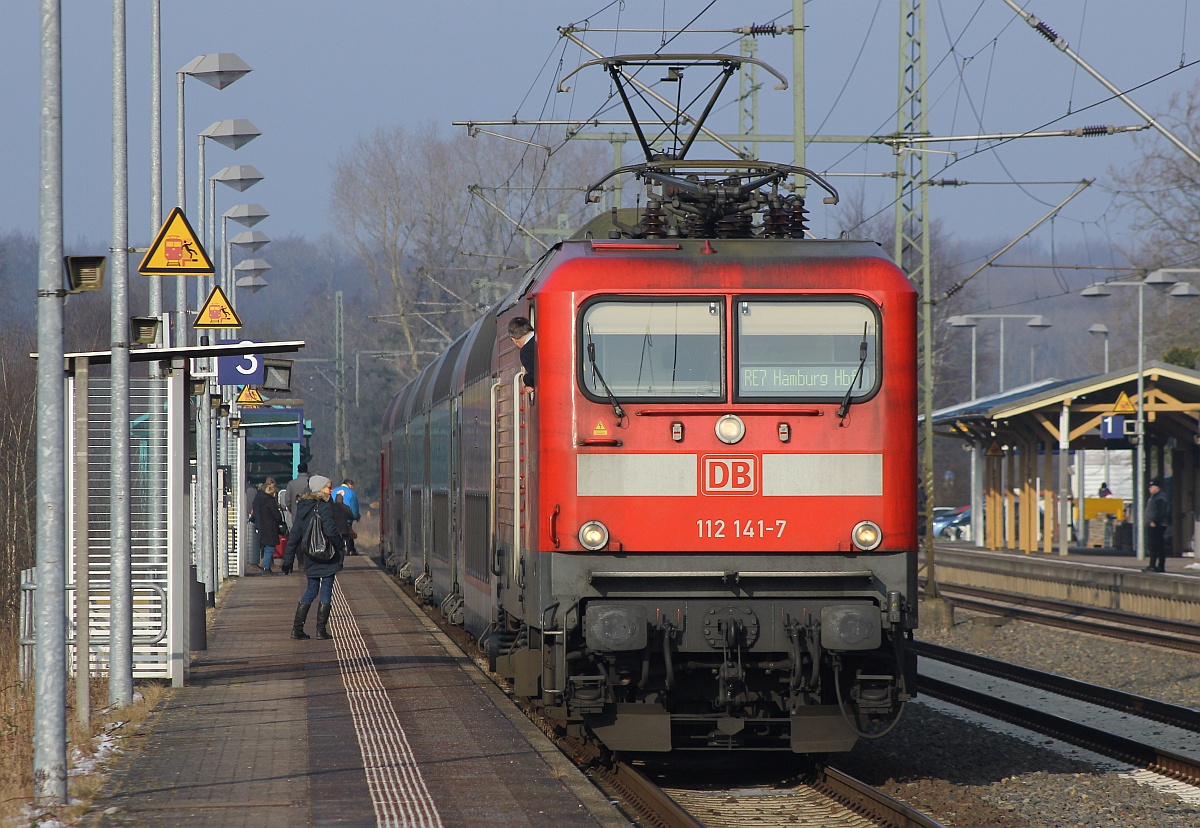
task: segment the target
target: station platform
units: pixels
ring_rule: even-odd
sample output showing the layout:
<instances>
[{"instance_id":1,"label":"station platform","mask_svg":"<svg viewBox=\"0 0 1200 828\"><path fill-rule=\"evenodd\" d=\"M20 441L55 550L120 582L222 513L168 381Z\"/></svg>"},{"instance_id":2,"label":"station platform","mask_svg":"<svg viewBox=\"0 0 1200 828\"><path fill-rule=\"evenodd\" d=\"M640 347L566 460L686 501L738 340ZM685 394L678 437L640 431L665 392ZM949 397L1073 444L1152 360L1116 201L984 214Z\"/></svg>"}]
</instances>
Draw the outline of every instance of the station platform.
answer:
<instances>
[{"instance_id":1,"label":"station platform","mask_svg":"<svg viewBox=\"0 0 1200 828\"><path fill-rule=\"evenodd\" d=\"M1036 559L1050 561L1064 561L1079 564L1089 564L1118 567L1140 571L1145 570L1149 562L1145 559L1138 559L1134 552L1112 548L1096 547L1068 547L1068 555L1060 556L1056 551L1050 554L1040 551L1028 554L1015 550L987 550L970 542L952 541L944 541L939 539L935 548L962 552L979 551L987 551L993 554L1008 555L1025 559ZM1165 574L1173 574L1200 578L1200 558L1192 557L1168 556L1165 562Z\"/></svg>"},{"instance_id":2,"label":"station platform","mask_svg":"<svg viewBox=\"0 0 1200 828\"><path fill-rule=\"evenodd\" d=\"M330 628L335 640L293 640L289 637L294 611L306 581L302 573L268 576L255 570L224 589L208 631L208 649L193 654L190 685L172 692L156 710L130 752L115 766L110 784L83 821L90 826L418 826L630 826L630 822L401 591L369 556L349 556L336 586ZM315 633L316 606L308 617L307 633Z\"/></svg>"}]
</instances>

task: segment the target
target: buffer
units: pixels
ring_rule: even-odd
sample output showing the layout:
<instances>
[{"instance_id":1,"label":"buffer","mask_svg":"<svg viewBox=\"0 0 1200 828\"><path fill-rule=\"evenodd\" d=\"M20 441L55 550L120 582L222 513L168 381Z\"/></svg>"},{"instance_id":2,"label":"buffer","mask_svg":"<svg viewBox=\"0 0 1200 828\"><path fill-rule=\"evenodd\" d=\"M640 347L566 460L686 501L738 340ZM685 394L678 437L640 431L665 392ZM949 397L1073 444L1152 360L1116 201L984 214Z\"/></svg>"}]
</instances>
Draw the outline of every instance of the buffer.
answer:
<instances>
[{"instance_id":1,"label":"buffer","mask_svg":"<svg viewBox=\"0 0 1200 828\"><path fill-rule=\"evenodd\" d=\"M214 274L215 268L185 216L181 208L177 206L171 212L139 266L139 274L146 276L173 275L198 276L209 276Z\"/></svg>"}]
</instances>

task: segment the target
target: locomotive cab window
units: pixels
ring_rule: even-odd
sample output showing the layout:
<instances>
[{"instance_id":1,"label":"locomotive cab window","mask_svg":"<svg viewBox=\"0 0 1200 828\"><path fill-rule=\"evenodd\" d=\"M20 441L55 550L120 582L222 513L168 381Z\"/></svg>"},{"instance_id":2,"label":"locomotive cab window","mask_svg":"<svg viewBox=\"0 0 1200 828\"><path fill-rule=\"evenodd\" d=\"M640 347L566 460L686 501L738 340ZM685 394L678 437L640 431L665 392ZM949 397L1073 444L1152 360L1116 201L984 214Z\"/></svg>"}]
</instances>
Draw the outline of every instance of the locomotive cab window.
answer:
<instances>
[{"instance_id":1,"label":"locomotive cab window","mask_svg":"<svg viewBox=\"0 0 1200 828\"><path fill-rule=\"evenodd\" d=\"M719 300L598 301L585 307L581 318L580 379L582 388L590 398L604 402L610 393L621 401L688 398L702 400L723 399L723 303Z\"/></svg>"},{"instance_id":2,"label":"locomotive cab window","mask_svg":"<svg viewBox=\"0 0 1200 828\"><path fill-rule=\"evenodd\" d=\"M874 306L858 301L772 301L739 299L733 304L736 323L736 395L741 400L841 400L848 394L851 401L867 399L875 393L879 374L878 317Z\"/></svg>"}]
</instances>

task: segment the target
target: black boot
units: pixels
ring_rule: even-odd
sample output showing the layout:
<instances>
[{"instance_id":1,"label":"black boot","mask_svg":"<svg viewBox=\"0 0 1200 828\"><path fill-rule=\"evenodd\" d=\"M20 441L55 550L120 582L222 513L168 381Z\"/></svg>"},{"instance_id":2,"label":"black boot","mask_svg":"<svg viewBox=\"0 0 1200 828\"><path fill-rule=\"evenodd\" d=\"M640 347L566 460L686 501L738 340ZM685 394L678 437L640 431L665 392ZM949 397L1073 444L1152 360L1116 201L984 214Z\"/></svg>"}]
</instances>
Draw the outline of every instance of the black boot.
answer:
<instances>
[{"instance_id":1,"label":"black boot","mask_svg":"<svg viewBox=\"0 0 1200 828\"><path fill-rule=\"evenodd\" d=\"M328 631L327 626L332 607L327 603L321 603L318 607L316 635L317 639L327 640L334 638Z\"/></svg>"},{"instance_id":2,"label":"black boot","mask_svg":"<svg viewBox=\"0 0 1200 828\"><path fill-rule=\"evenodd\" d=\"M312 603L299 603L295 613L293 627L290 637L293 639L306 640L311 637L304 632L304 625Z\"/></svg>"}]
</instances>

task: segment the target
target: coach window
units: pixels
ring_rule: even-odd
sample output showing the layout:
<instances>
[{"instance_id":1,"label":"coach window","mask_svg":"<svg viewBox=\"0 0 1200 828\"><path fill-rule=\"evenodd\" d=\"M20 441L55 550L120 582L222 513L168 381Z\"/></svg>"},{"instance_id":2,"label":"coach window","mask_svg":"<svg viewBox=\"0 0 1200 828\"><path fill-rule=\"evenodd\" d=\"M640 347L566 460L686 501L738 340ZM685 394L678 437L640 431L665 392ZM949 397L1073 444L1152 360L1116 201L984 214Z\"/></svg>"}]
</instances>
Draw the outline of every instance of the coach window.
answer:
<instances>
[{"instance_id":1,"label":"coach window","mask_svg":"<svg viewBox=\"0 0 1200 828\"><path fill-rule=\"evenodd\" d=\"M736 320L737 398L744 399L835 401L843 399L849 389L851 400L862 400L874 395L879 373L877 341L878 319L875 309L863 301L760 301L740 299L733 304Z\"/></svg>"},{"instance_id":2,"label":"coach window","mask_svg":"<svg viewBox=\"0 0 1200 828\"><path fill-rule=\"evenodd\" d=\"M667 398L723 399L723 301L710 299L665 300L599 301L584 308L581 321L580 378L585 394L597 401L607 401L605 383L618 400Z\"/></svg>"}]
</instances>

